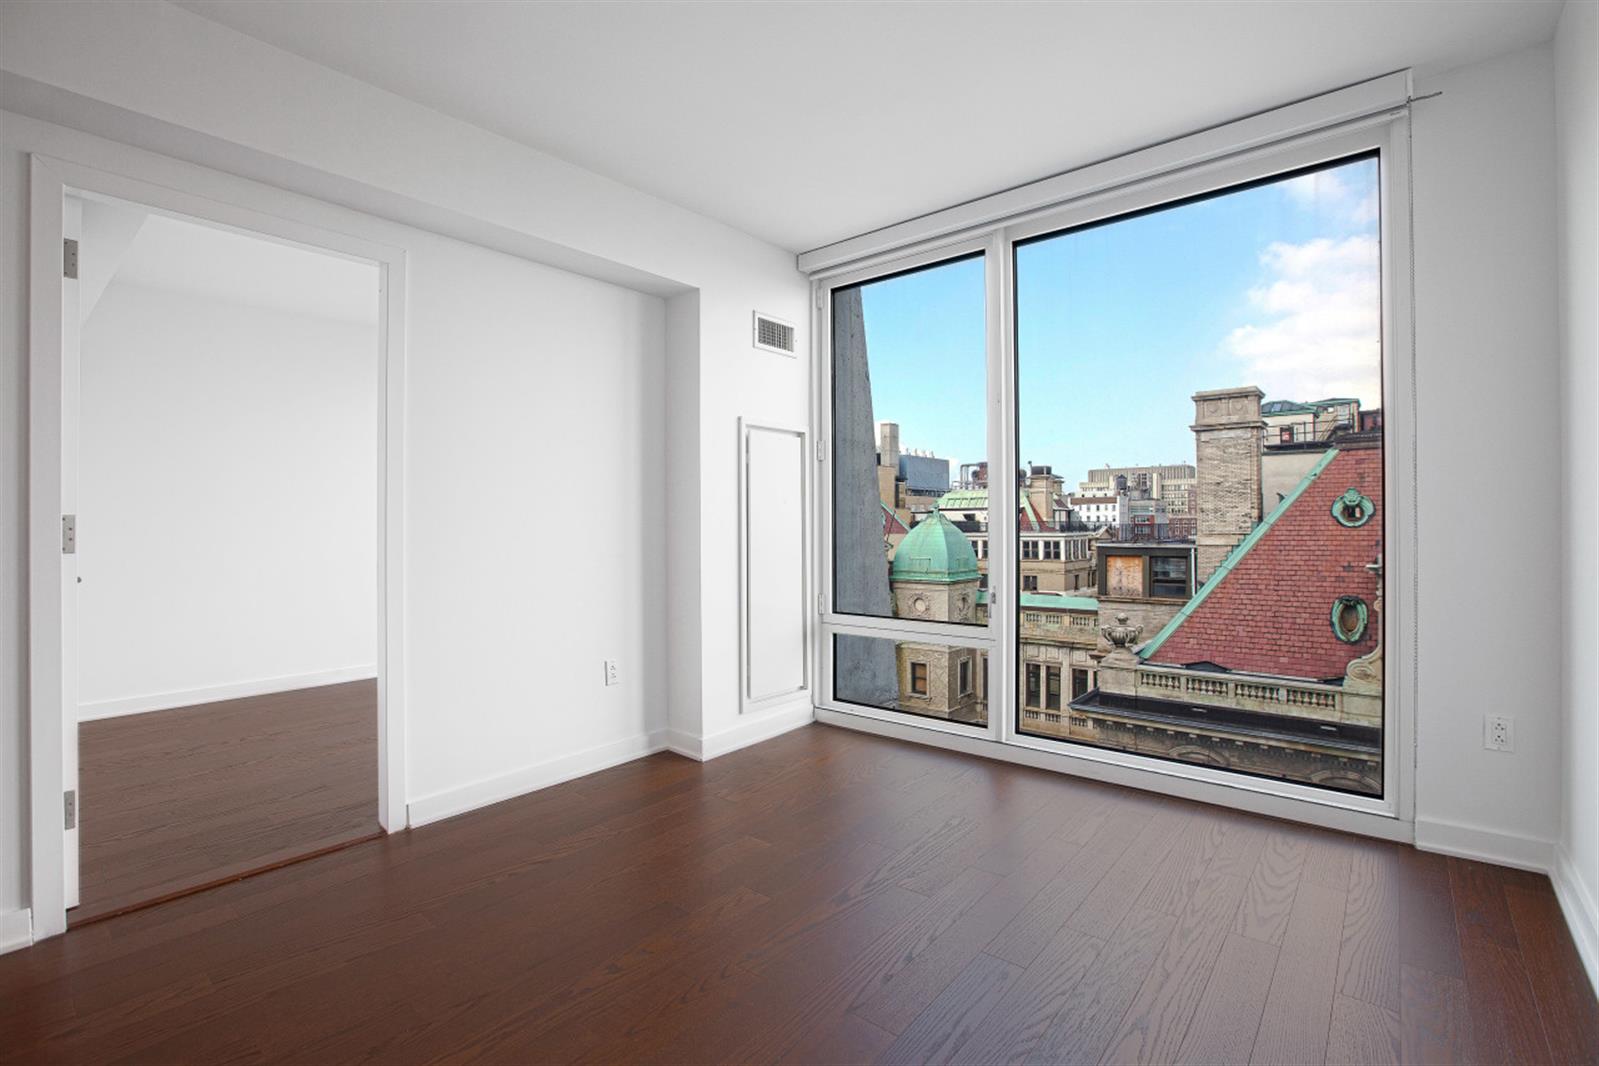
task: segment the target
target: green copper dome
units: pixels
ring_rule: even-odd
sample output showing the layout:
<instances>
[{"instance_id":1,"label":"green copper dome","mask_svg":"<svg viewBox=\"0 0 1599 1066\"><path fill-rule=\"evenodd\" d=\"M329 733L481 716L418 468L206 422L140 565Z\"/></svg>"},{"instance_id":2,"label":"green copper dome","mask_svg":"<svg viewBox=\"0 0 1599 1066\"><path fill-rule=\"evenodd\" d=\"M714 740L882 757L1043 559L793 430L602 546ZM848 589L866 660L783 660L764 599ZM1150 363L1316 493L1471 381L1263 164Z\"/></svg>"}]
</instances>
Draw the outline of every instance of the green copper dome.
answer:
<instances>
[{"instance_id":1,"label":"green copper dome","mask_svg":"<svg viewBox=\"0 0 1599 1066\"><path fill-rule=\"evenodd\" d=\"M891 580L949 584L979 579L977 556L965 535L947 518L935 511L914 528L899 545L892 564Z\"/></svg>"}]
</instances>

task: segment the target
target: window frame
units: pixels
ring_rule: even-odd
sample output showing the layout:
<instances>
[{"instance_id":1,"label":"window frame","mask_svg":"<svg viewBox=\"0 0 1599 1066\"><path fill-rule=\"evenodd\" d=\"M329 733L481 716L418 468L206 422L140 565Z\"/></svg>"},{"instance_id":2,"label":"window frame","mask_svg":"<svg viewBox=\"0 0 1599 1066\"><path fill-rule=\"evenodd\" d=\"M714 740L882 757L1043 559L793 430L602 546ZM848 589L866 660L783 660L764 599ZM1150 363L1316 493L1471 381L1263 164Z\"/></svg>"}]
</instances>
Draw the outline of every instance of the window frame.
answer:
<instances>
[{"instance_id":1,"label":"window frame","mask_svg":"<svg viewBox=\"0 0 1599 1066\"><path fill-rule=\"evenodd\" d=\"M831 661L819 663L818 718L1013 761L1375 836L1414 839L1416 590L1412 570L1416 544L1415 403L1412 305L1409 116L1403 101L1339 122L1259 140L1174 169L1146 174L1049 206L1030 209L842 268L821 263L813 273L817 319L816 433L831 442L831 290L984 248L989 307L988 470L1017 469L1014 256L1016 242L1209 194L1374 151L1379 158L1385 499L1384 509L1384 663L1383 798L1377 799L1018 732L1023 680L1019 650L1020 531L995 538L995 515L1015 515L1019 493L1009 478L990 476L987 626L938 631L898 620L840 619L823 605L818 637L826 659L835 633L930 635L987 652L987 735L973 735L973 728L840 703L832 698ZM819 489L823 586L831 590L831 473L824 459ZM1193 137L1214 142L1226 127ZM1097 565L1087 586L1097 591Z\"/></svg>"}]
</instances>

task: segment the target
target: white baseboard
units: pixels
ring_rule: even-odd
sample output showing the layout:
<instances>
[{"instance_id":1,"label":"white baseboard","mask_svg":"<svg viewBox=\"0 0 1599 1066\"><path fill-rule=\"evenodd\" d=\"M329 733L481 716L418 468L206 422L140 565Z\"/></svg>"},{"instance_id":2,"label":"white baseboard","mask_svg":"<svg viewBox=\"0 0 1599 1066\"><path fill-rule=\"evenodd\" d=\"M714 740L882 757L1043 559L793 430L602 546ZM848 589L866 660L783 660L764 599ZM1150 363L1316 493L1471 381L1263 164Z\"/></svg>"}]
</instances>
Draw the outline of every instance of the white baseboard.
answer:
<instances>
[{"instance_id":1,"label":"white baseboard","mask_svg":"<svg viewBox=\"0 0 1599 1066\"><path fill-rule=\"evenodd\" d=\"M79 705L78 718L80 722L191 706L219 701L370 679L377 676L376 666L369 664L301 674L266 678L178 691L90 702Z\"/></svg>"},{"instance_id":2,"label":"white baseboard","mask_svg":"<svg viewBox=\"0 0 1599 1066\"><path fill-rule=\"evenodd\" d=\"M1593 989L1599 990L1599 901L1573 864L1564 846L1556 848L1554 867L1550 874L1556 896Z\"/></svg>"},{"instance_id":3,"label":"white baseboard","mask_svg":"<svg viewBox=\"0 0 1599 1066\"><path fill-rule=\"evenodd\" d=\"M707 761L780 735L810 723L816 716L808 693L802 693L786 703L742 716L748 720L713 734L701 737L676 729L666 730L665 746L676 753L701 761Z\"/></svg>"},{"instance_id":4,"label":"white baseboard","mask_svg":"<svg viewBox=\"0 0 1599 1066\"><path fill-rule=\"evenodd\" d=\"M33 943L31 911L26 908L16 910L0 911L0 955L29 946Z\"/></svg>"},{"instance_id":5,"label":"white baseboard","mask_svg":"<svg viewBox=\"0 0 1599 1066\"><path fill-rule=\"evenodd\" d=\"M1555 855L1555 841L1522 837L1478 826L1417 817L1415 825L1415 844L1421 850L1547 874L1553 869Z\"/></svg>"},{"instance_id":6,"label":"white baseboard","mask_svg":"<svg viewBox=\"0 0 1599 1066\"><path fill-rule=\"evenodd\" d=\"M667 749L666 730L637 735L538 763L521 769L415 799L408 803L408 826L421 826L619 765Z\"/></svg>"}]
</instances>

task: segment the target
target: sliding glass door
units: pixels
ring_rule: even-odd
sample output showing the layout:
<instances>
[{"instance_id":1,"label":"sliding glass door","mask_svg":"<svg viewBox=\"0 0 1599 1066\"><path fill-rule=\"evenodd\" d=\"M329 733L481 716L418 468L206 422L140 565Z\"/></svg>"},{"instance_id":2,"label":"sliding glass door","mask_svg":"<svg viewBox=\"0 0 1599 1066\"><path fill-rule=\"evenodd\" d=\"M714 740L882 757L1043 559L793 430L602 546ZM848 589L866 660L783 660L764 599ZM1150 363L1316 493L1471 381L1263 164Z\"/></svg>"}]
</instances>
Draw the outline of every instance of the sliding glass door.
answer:
<instances>
[{"instance_id":1,"label":"sliding glass door","mask_svg":"<svg viewBox=\"0 0 1599 1066\"><path fill-rule=\"evenodd\" d=\"M820 651L824 707L1046 753L1378 813L1399 814L1394 787L1400 722L1384 664L1385 635L1404 605L1385 602L1396 569L1391 402L1402 385L1389 364L1409 294L1393 283L1395 243L1407 263L1403 205L1391 202L1391 170L1404 150L1376 123L1372 128L1245 155L1221 165L1124 188L996 226L963 243L831 277L818 288L825 358L822 379L826 586Z\"/></svg>"}]
</instances>

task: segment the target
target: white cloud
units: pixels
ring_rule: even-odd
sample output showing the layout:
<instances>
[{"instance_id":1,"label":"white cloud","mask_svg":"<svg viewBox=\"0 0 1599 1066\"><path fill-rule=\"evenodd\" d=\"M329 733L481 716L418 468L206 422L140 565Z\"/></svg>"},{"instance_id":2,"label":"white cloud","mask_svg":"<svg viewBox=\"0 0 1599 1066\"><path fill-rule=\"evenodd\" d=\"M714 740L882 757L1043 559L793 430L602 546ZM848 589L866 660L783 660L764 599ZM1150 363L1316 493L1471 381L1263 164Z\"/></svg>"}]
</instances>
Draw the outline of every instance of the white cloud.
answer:
<instances>
[{"instance_id":1,"label":"white cloud","mask_svg":"<svg viewBox=\"0 0 1599 1066\"><path fill-rule=\"evenodd\" d=\"M1335 168L1297 176L1283 183L1283 188L1292 202L1300 208L1315 213L1329 222L1342 221L1358 227L1364 227L1376 221L1378 216L1378 197L1375 185L1361 193L1344 179Z\"/></svg>"},{"instance_id":2,"label":"white cloud","mask_svg":"<svg viewBox=\"0 0 1599 1066\"><path fill-rule=\"evenodd\" d=\"M1358 397L1365 408L1380 407L1380 253L1376 237L1355 236L1341 239L1318 238L1299 244L1273 242L1260 256L1266 277L1247 294L1260 319L1233 329L1224 342L1224 352L1239 362L1240 382L1258 385L1269 399L1312 400L1335 396Z\"/></svg>"}]
</instances>

